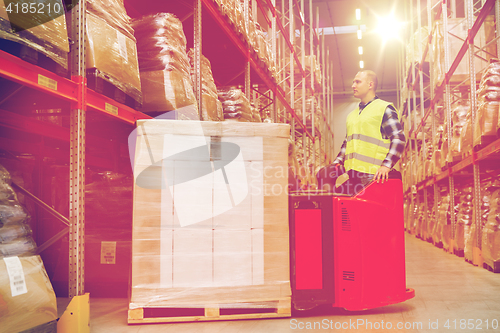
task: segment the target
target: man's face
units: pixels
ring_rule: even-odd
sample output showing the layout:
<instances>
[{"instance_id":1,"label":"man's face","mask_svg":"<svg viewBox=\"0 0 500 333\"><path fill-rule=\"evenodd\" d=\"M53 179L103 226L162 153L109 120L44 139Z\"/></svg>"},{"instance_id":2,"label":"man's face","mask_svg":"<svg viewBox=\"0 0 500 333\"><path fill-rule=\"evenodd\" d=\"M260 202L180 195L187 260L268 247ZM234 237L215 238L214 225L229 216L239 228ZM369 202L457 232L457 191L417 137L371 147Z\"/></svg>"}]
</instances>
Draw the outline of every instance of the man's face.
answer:
<instances>
[{"instance_id":1,"label":"man's face","mask_svg":"<svg viewBox=\"0 0 500 333\"><path fill-rule=\"evenodd\" d=\"M368 78L367 74L362 72L358 72L355 77L353 81L352 87L353 91L353 96L357 98L362 99L367 95L370 89L372 83L368 79Z\"/></svg>"}]
</instances>

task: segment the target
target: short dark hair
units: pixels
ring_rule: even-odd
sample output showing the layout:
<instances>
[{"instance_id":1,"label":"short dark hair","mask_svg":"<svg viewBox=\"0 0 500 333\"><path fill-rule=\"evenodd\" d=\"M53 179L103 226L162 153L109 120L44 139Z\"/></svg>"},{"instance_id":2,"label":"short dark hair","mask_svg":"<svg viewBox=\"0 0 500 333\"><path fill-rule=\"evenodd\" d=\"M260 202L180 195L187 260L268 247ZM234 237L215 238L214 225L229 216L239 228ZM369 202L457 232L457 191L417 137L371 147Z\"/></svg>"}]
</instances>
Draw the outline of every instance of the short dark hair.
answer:
<instances>
[{"instance_id":1,"label":"short dark hair","mask_svg":"<svg viewBox=\"0 0 500 333\"><path fill-rule=\"evenodd\" d=\"M378 80L377 76L375 72L371 70L363 70L359 72L361 73L365 73L371 82L372 81L374 84L374 91L378 90L377 89L378 84Z\"/></svg>"}]
</instances>

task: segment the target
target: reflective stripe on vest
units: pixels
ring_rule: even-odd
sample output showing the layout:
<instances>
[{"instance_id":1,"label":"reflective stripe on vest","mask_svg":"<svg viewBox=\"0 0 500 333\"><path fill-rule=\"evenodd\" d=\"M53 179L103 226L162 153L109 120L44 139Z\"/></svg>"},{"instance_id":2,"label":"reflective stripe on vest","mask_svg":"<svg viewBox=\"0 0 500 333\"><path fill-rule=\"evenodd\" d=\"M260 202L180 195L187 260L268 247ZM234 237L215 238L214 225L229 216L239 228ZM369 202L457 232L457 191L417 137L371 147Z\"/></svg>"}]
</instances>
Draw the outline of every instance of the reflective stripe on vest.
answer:
<instances>
[{"instance_id":1,"label":"reflective stripe on vest","mask_svg":"<svg viewBox=\"0 0 500 333\"><path fill-rule=\"evenodd\" d=\"M380 130L385 110L391 103L376 98L359 113L359 108L350 113L347 118L347 136L345 167L347 171L352 169L361 172L375 174L378 169L389 152L390 144L390 140L383 138Z\"/></svg>"},{"instance_id":2,"label":"reflective stripe on vest","mask_svg":"<svg viewBox=\"0 0 500 333\"><path fill-rule=\"evenodd\" d=\"M378 159L368 156L356 153L346 154L346 159L356 159L365 162L378 165L379 166L381 165L384 160Z\"/></svg>"},{"instance_id":3,"label":"reflective stripe on vest","mask_svg":"<svg viewBox=\"0 0 500 333\"><path fill-rule=\"evenodd\" d=\"M347 142L351 141L352 140L359 140L374 144L378 146L383 147L389 149L390 147L390 143L387 143L382 140L381 140L374 138L361 134L354 134L348 137L347 138Z\"/></svg>"}]
</instances>

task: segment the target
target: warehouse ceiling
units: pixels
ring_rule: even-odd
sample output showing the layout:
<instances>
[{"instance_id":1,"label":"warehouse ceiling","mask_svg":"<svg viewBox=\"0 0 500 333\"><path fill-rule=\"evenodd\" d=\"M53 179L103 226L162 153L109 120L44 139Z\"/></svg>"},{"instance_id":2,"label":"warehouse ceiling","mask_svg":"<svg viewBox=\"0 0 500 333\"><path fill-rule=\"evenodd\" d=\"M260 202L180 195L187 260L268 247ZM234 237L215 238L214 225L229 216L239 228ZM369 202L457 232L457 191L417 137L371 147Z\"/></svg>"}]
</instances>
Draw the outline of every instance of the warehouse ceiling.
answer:
<instances>
[{"instance_id":1,"label":"warehouse ceiling","mask_svg":"<svg viewBox=\"0 0 500 333\"><path fill-rule=\"evenodd\" d=\"M313 0L313 10L319 9L319 28L340 27L347 27L343 29L329 29L325 34L325 45L329 50L331 62L333 66L333 92L343 92L349 95L353 92L351 88L353 78L360 69L360 61L364 61L364 68L373 70L377 73L379 81L378 90L382 92L395 93L397 86L397 80L398 62L400 58L400 51L404 45L401 37L386 40L376 31L380 20L386 18L392 14L395 19L403 24L399 27L404 30L404 10L403 5L405 1L389 0L367 0L363 1L351 0L337 0L333 1ZM362 31L362 38L358 39L356 31L360 27ZM356 17L356 9L360 9L360 21ZM363 55L358 54L360 45L363 49ZM339 33L343 30L352 31L345 33Z\"/></svg>"}]
</instances>

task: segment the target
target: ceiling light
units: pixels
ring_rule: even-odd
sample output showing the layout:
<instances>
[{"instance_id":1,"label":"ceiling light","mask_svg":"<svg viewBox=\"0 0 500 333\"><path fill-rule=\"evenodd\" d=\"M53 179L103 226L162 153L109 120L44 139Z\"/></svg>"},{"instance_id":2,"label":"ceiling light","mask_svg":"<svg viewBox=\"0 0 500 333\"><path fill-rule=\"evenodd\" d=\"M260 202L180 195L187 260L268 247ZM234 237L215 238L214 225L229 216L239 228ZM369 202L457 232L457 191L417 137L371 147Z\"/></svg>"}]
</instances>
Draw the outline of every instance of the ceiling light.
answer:
<instances>
[{"instance_id":1,"label":"ceiling light","mask_svg":"<svg viewBox=\"0 0 500 333\"><path fill-rule=\"evenodd\" d=\"M361 56L363 53L363 48L364 47L360 46L358 48L358 52Z\"/></svg>"},{"instance_id":2,"label":"ceiling light","mask_svg":"<svg viewBox=\"0 0 500 333\"><path fill-rule=\"evenodd\" d=\"M359 63L360 68L363 69L364 67L364 61L361 60Z\"/></svg>"},{"instance_id":3,"label":"ceiling light","mask_svg":"<svg viewBox=\"0 0 500 333\"><path fill-rule=\"evenodd\" d=\"M362 32L359 28L357 31L357 35L358 39L362 39Z\"/></svg>"},{"instance_id":4,"label":"ceiling light","mask_svg":"<svg viewBox=\"0 0 500 333\"><path fill-rule=\"evenodd\" d=\"M361 13L360 9L356 9L356 19L359 20L361 19Z\"/></svg>"},{"instance_id":5,"label":"ceiling light","mask_svg":"<svg viewBox=\"0 0 500 333\"><path fill-rule=\"evenodd\" d=\"M377 26L376 32L381 35L384 40L388 40L394 38L398 38L399 36L399 31L401 27L401 23L397 21L395 17L391 14L390 16L383 18L379 17L378 28Z\"/></svg>"}]
</instances>

